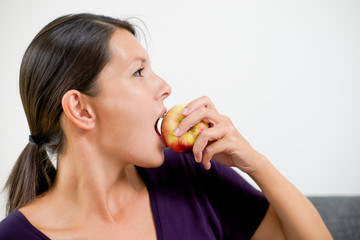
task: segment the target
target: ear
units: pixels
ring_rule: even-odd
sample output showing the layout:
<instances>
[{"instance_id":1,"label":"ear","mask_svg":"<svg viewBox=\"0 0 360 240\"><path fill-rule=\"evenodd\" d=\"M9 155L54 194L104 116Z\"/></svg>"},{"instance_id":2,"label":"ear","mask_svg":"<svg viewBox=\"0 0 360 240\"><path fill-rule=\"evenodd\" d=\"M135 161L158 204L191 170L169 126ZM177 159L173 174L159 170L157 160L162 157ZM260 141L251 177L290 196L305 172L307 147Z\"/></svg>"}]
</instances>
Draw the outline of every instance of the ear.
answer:
<instances>
[{"instance_id":1,"label":"ear","mask_svg":"<svg viewBox=\"0 0 360 240\"><path fill-rule=\"evenodd\" d=\"M62 105L64 112L69 119L76 125L80 128L85 130L89 130L95 127L95 115L92 110L90 105L86 103L86 97L78 91L76 90L68 90L64 95L62 99Z\"/></svg>"}]
</instances>

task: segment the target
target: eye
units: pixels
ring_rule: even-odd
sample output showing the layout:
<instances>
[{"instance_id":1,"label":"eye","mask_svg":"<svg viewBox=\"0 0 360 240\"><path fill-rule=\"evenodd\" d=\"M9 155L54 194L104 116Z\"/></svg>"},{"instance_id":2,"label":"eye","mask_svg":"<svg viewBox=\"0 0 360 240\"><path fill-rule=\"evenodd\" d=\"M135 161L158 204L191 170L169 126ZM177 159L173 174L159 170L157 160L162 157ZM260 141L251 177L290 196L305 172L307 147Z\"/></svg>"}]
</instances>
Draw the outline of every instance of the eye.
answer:
<instances>
[{"instance_id":1,"label":"eye","mask_svg":"<svg viewBox=\"0 0 360 240\"><path fill-rule=\"evenodd\" d=\"M133 75L133 76L138 77L143 77L142 72L144 69L145 68L141 68L137 70Z\"/></svg>"}]
</instances>

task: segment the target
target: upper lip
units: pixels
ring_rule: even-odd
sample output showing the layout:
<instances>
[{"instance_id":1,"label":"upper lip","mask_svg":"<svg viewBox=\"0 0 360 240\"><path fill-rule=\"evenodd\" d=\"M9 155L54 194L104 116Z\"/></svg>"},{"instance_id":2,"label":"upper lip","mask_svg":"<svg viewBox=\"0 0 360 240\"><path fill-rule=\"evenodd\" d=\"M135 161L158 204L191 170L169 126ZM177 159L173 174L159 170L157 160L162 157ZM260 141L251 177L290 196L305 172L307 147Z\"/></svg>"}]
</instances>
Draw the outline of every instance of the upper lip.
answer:
<instances>
[{"instance_id":1,"label":"upper lip","mask_svg":"<svg viewBox=\"0 0 360 240\"><path fill-rule=\"evenodd\" d=\"M165 114L166 114L167 110L165 107L158 116L158 119L162 118Z\"/></svg>"}]
</instances>

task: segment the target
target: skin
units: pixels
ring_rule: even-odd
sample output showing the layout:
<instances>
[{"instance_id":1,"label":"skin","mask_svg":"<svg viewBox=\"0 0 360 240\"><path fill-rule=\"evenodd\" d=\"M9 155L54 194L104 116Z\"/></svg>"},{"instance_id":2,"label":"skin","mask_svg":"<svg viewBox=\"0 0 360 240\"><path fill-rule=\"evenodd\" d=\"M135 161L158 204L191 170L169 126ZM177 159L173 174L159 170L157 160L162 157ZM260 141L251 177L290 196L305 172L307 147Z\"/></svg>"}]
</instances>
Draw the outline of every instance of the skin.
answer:
<instances>
[{"instance_id":1,"label":"skin","mask_svg":"<svg viewBox=\"0 0 360 240\"><path fill-rule=\"evenodd\" d=\"M112 239L116 236L122 239L156 239L156 233L147 189L134 166L151 167L160 166L163 162L162 150L166 147L161 138L156 132L154 126L156 122L166 111L163 102L171 93L171 88L166 82L151 71L149 56L134 37L125 30L117 30L110 39L111 59L99 76L100 93L94 97L89 97L75 90L68 91L62 99L63 113L61 117L61 124L66 137L66 145L64 150L58 157L58 170L55 184L50 190L27 205L20 210L34 226L52 239ZM250 175L259 185L270 203L268 212L252 239L331 239L330 235L317 212L307 199L290 184L271 164L264 156L256 152L234 127L229 118L218 113L209 98L202 97L189 103L183 113L186 117L179 126L178 135L182 135L192 126L201 120L211 123L212 127L203 131L199 136L193 148L196 160L203 163L206 168L211 168L211 158L223 164L236 167ZM286 202L292 202L291 207Z\"/></svg>"}]
</instances>

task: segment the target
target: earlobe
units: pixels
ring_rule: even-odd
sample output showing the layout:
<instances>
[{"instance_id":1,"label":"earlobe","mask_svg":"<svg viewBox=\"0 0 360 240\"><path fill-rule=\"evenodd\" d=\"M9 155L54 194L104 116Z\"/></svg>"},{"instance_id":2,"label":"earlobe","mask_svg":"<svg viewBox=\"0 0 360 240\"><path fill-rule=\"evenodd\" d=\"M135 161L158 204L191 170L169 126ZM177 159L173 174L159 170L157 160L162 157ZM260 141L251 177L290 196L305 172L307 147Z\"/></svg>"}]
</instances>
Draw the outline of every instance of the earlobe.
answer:
<instances>
[{"instance_id":1,"label":"earlobe","mask_svg":"<svg viewBox=\"0 0 360 240\"><path fill-rule=\"evenodd\" d=\"M62 105L64 112L69 119L76 125L80 128L85 130L89 130L95 127L95 116L92 111L90 107L86 102L83 95L78 91L76 90L68 90L64 95L62 99Z\"/></svg>"}]
</instances>

